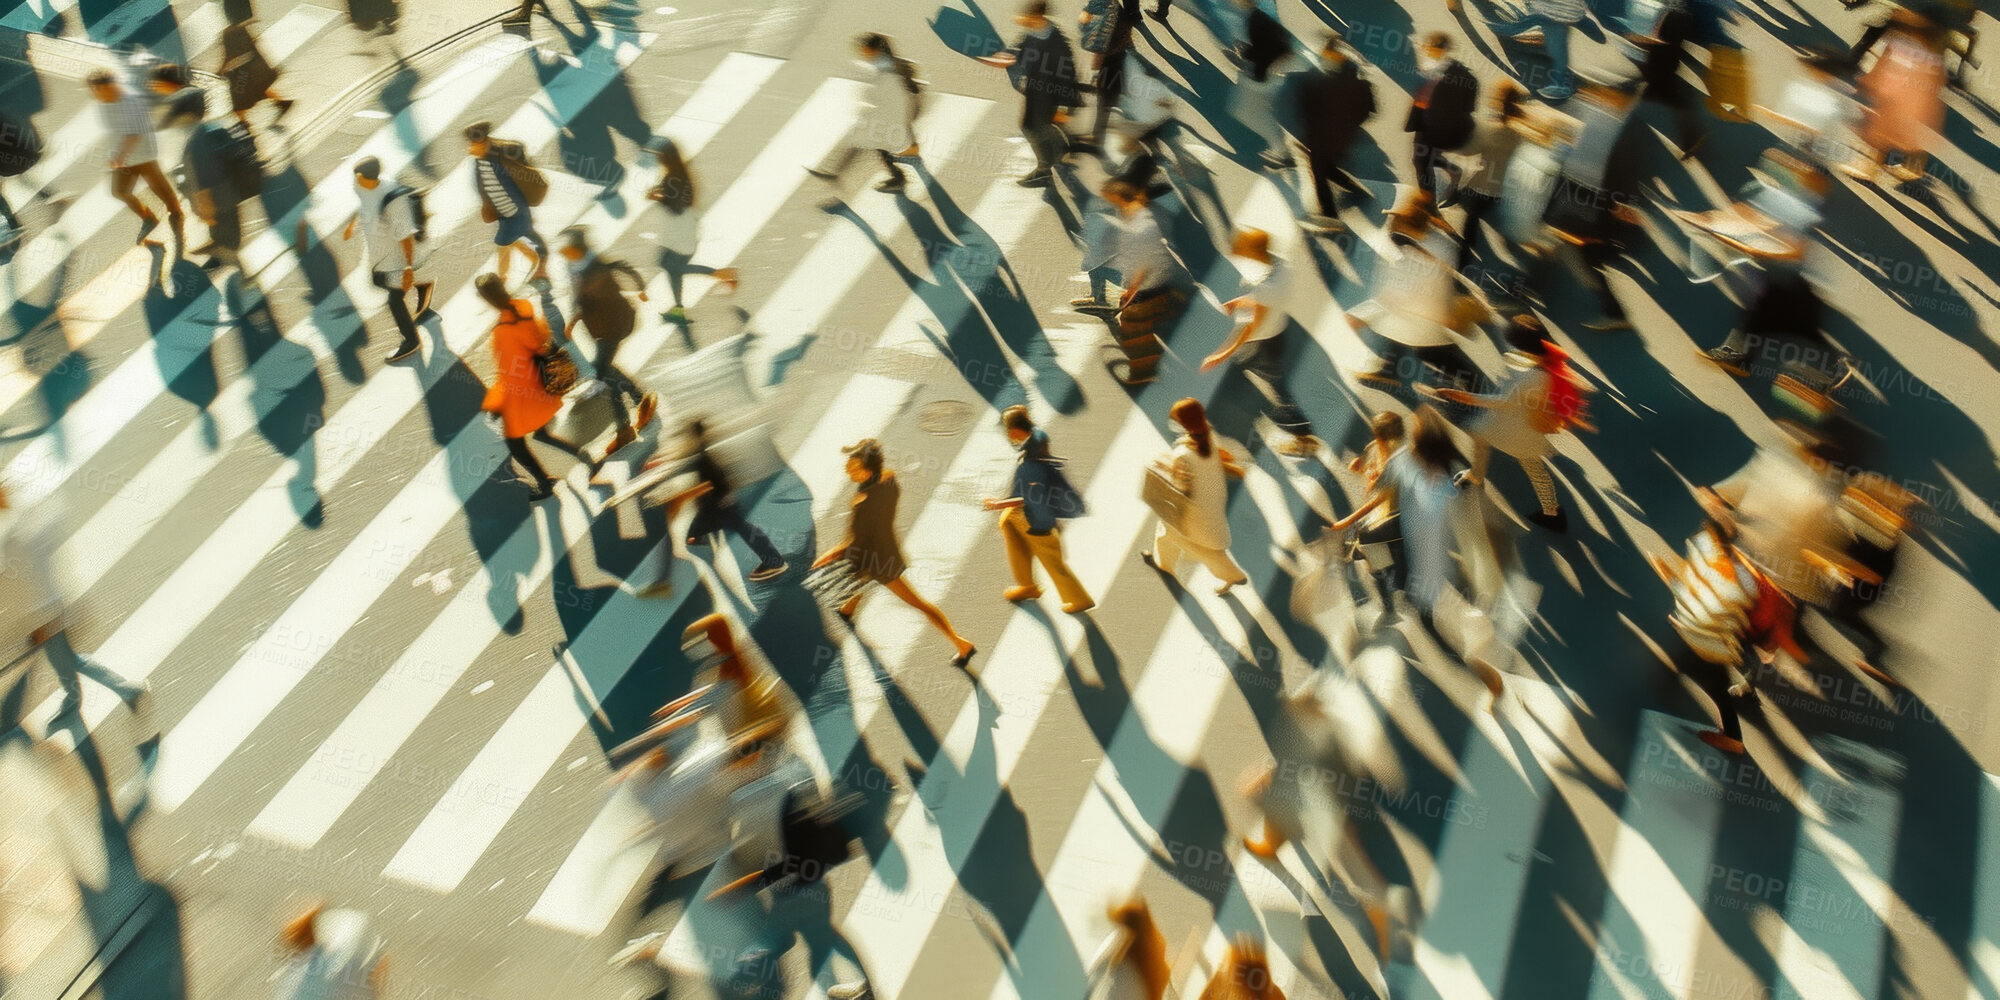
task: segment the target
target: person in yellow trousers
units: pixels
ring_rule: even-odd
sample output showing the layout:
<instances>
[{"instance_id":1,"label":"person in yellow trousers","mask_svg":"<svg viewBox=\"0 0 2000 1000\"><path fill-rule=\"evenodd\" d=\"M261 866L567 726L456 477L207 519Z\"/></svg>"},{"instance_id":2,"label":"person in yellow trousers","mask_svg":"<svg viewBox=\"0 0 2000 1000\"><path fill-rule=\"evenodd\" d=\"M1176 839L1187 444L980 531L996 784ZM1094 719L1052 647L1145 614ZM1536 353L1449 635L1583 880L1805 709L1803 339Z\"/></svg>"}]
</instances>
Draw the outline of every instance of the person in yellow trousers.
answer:
<instances>
[{"instance_id":1,"label":"person in yellow trousers","mask_svg":"<svg viewBox=\"0 0 2000 1000\"><path fill-rule=\"evenodd\" d=\"M1016 584L1003 593L1011 603L1038 599L1043 591L1034 581L1032 560L1038 560L1053 580L1066 613L1079 614L1095 606L1095 602L1065 562L1057 523L1059 519L1083 514L1083 499L1062 473L1059 460L1051 455L1048 434L1034 425L1025 406L1008 407L1000 417L1009 440L1021 451L1010 497L984 501L985 509L1003 511L999 524Z\"/></svg>"}]
</instances>

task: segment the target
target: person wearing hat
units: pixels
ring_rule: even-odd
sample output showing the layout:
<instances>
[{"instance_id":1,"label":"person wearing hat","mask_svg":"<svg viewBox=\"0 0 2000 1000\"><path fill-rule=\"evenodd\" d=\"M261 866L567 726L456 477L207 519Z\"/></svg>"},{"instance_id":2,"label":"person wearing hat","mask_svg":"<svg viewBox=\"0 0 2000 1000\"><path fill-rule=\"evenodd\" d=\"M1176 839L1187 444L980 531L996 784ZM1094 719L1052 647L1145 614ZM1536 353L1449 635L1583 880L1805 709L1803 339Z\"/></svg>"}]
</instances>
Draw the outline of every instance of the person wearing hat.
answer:
<instances>
[{"instance_id":1,"label":"person wearing hat","mask_svg":"<svg viewBox=\"0 0 2000 1000\"><path fill-rule=\"evenodd\" d=\"M1583 416L1584 404L1579 381L1567 364L1567 353L1548 339L1540 319L1525 313L1513 317L1505 335L1511 351L1504 357L1514 371L1494 394L1476 394L1448 387L1430 391L1433 397L1482 410L1468 430L1475 443L1468 486L1483 481L1494 448L1516 459L1533 485L1541 511L1528 519L1558 534L1566 530L1566 512L1561 508L1547 462L1553 451L1549 438L1571 427L1592 429Z\"/></svg>"},{"instance_id":2,"label":"person wearing hat","mask_svg":"<svg viewBox=\"0 0 2000 1000\"><path fill-rule=\"evenodd\" d=\"M159 225L159 217L132 193L137 182L143 179L151 192L165 207L178 255L184 247L184 214L181 203L157 162L158 148L150 101L145 95L129 90L111 70L93 70L85 79L90 92L99 103L104 131L111 138L109 163L112 173L111 195L124 203L143 222L137 241L146 246L163 246L150 236Z\"/></svg>"},{"instance_id":3,"label":"person wearing hat","mask_svg":"<svg viewBox=\"0 0 2000 1000\"><path fill-rule=\"evenodd\" d=\"M343 231L343 240L352 238L358 225L363 233L365 246L373 261L372 282L386 293L386 304L402 338L386 360L392 364L415 356L422 346L414 316L429 313L435 282L418 279L419 251L415 196L409 189L386 186L381 181L381 163L376 157L366 157L356 163L354 169L357 212ZM406 297L414 289L417 294L417 309L413 316Z\"/></svg>"},{"instance_id":4,"label":"person wearing hat","mask_svg":"<svg viewBox=\"0 0 2000 1000\"><path fill-rule=\"evenodd\" d=\"M846 539L813 562L814 571L839 559L847 560L856 579L881 583L895 595L925 616L955 647L951 665L964 668L976 652L976 646L958 632L942 611L912 589L903 578L906 565L896 534L895 522L901 487L893 472L886 469L881 442L867 437L845 449L847 477L858 485L850 509L850 525ZM837 610L843 619L851 622L863 594L858 592Z\"/></svg>"},{"instance_id":5,"label":"person wearing hat","mask_svg":"<svg viewBox=\"0 0 2000 1000\"><path fill-rule=\"evenodd\" d=\"M498 247L497 274L503 285L507 280L512 251L518 246L531 262L531 277L539 286L546 283L545 244L534 228L531 208L494 143L491 122L481 121L467 126L463 133L474 168L475 191L481 202L482 218L497 225L493 243Z\"/></svg>"},{"instance_id":6,"label":"person wearing hat","mask_svg":"<svg viewBox=\"0 0 2000 1000\"><path fill-rule=\"evenodd\" d=\"M636 324L636 309L628 302L620 277L630 280L640 302L648 301L644 279L630 263L599 256L590 245L586 231L580 227L565 229L560 253L569 266L574 306L563 336L573 341L577 324L586 326L597 346L591 362L598 377L611 388L610 399L619 428L606 453L615 452L637 440L637 428L651 421L658 400L650 394L642 394L631 378L615 366L615 354ZM638 406L637 424L623 401L627 396Z\"/></svg>"},{"instance_id":7,"label":"person wearing hat","mask_svg":"<svg viewBox=\"0 0 2000 1000\"><path fill-rule=\"evenodd\" d=\"M988 511L1004 511L999 525L1016 585L1002 595L1010 602L1036 600L1042 591L1034 581L1031 559L1039 560L1055 583L1066 613L1079 614L1095 606L1095 602L1064 560L1057 519L1078 513L1081 501L1060 470L1061 460L1051 455L1048 433L1034 424L1025 406L1009 406L1000 416L1008 440L1020 450L1011 493L1006 499L985 499L983 506Z\"/></svg>"},{"instance_id":8,"label":"person wearing hat","mask_svg":"<svg viewBox=\"0 0 2000 1000\"><path fill-rule=\"evenodd\" d=\"M1239 317L1233 333L1201 363L1206 372L1233 358L1256 390L1265 398L1268 418L1290 436L1277 450L1290 457L1309 457L1317 454L1321 445L1286 381L1297 365L1300 348L1310 339L1292 320L1297 297L1291 265L1271 253L1267 232L1247 227L1236 231L1230 257L1244 277L1245 292L1223 304L1224 310Z\"/></svg>"}]
</instances>

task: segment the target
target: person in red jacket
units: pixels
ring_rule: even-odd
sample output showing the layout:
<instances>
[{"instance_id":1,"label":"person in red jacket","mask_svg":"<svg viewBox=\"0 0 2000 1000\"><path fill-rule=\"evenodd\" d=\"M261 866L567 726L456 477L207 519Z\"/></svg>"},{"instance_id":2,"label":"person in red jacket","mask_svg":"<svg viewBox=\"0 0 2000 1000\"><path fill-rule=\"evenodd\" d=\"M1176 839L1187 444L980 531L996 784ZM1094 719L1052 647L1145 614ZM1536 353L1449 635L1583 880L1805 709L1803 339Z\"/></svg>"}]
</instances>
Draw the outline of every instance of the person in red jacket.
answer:
<instances>
[{"instance_id":1,"label":"person in red jacket","mask_svg":"<svg viewBox=\"0 0 2000 1000\"><path fill-rule=\"evenodd\" d=\"M562 407L562 398L544 390L535 357L551 348L551 334L544 320L527 299L511 299L498 275L486 272L474 281L477 293L500 313L491 339L496 371L481 408L496 418L513 460L535 480L530 495L531 503L552 496L555 482L525 443L530 435L588 461L581 447L551 435L546 427Z\"/></svg>"}]
</instances>

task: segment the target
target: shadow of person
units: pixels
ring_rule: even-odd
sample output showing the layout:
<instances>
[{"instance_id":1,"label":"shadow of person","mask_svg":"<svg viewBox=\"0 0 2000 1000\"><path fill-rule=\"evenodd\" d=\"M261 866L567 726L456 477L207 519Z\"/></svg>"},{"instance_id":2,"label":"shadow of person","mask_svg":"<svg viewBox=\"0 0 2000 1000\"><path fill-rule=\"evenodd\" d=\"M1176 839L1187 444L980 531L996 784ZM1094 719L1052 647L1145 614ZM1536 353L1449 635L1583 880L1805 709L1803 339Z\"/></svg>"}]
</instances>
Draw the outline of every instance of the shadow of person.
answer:
<instances>
[{"instance_id":1,"label":"shadow of person","mask_svg":"<svg viewBox=\"0 0 2000 1000\"><path fill-rule=\"evenodd\" d=\"M327 393L314 356L308 349L285 338L264 293L250 277L229 282L230 314L237 316L245 357L249 364L243 377L251 380L250 402L258 418L258 431L278 454L290 458L294 475L287 488L296 514L306 528L319 528L324 516L323 500L316 487L316 434L326 421Z\"/></svg>"},{"instance_id":2,"label":"shadow of person","mask_svg":"<svg viewBox=\"0 0 2000 1000\"><path fill-rule=\"evenodd\" d=\"M342 285L344 269L324 240L301 222L299 226L307 238L295 241L294 251L299 257L299 272L308 282L304 300L313 309L329 309L332 317L359 316L358 307L351 301ZM281 170L266 177L259 199L266 217L274 227L293 214L302 221L311 207L311 185L294 164L288 163ZM366 375L359 355L367 337L351 335L355 328L338 323L321 324L323 330L347 332L325 332L328 349L335 356L341 377L351 384L359 384Z\"/></svg>"},{"instance_id":3,"label":"shadow of person","mask_svg":"<svg viewBox=\"0 0 2000 1000\"><path fill-rule=\"evenodd\" d=\"M429 156L430 147L419 133L415 116L404 113L414 104L416 91L422 83L422 74L399 49L395 49L395 72L377 91L377 105L390 116L399 146L410 154L410 163L426 177L435 180L439 175Z\"/></svg>"},{"instance_id":4,"label":"shadow of person","mask_svg":"<svg viewBox=\"0 0 2000 1000\"><path fill-rule=\"evenodd\" d=\"M219 445L217 428L210 407L219 394L219 377L214 356L215 338L211 331L226 321L222 314L223 296L202 268L183 258L175 258L164 281L150 282L142 301L142 314L156 346L156 360L168 391L198 408L205 444L212 449ZM200 316L187 309L191 303L213 302L212 312ZM155 246L151 250L155 275L164 251Z\"/></svg>"},{"instance_id":5,"label":"shadow of person","mask_svg":"<svg viewBox=\"0 0 2000 1000\"><path fill-rule=\"evenodd\" d=\"M170 887L150 879L140 867L130 830L143 808L142 802L122 817L111 790L106 766L96 740L88 734L80 734L73 757L89 776L106 869L100 878L81 878L76 884L93 938L115 948L89 995L110 1000L183 1000L187 996L184 939L179 903Z\"/></svg>"},{"instance_id":6,"label":"shadow of person","mask_svg":"<svg viewBox=\"0 0 2000 1000\"><path fill-rule=\"evenodd\" d=\"M966 9L962 11L947 5L941 6L927 22L939 41L952 51L971 58L977 58L994 55L1006 47L1006 41L999 29L987 16L976 0L961 0Z\"/></svg>"},{"instance_id":7,"label":"shadow of person","mask_svg":"<svg viewBox=\"0 0 2000 1000\"><path fill-rule=\"evenodd\" d=\"M583 71L603 74L609 79L576 109L556 108L549 119L558 126L558 147L564 171L600 188L598 197L614 217L622 217L626 209L616 191L627 172L612 136L622 135L641 150L653 139L653 131L638 107L634 92L612 54L601 47L607 35L586 8L570 0L583 28L576 33L557 22L571 52L583 62ZM561 60L539 61L534 62L538 81L545 92L569 65Z\"/></svg>"}]
</instances>

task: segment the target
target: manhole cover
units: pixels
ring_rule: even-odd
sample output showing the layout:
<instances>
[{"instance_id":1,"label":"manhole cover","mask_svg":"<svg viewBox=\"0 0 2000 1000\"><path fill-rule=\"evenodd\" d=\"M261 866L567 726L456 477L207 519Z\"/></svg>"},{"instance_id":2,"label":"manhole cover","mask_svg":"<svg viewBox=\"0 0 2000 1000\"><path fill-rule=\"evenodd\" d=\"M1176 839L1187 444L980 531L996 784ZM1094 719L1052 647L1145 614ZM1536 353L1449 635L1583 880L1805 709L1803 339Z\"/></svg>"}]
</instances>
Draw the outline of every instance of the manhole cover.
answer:
<instances>
[{"instance_id":1,"label":"manhole cover","mask_svg":"<svg viewBox=\"0 0 2000 1000\"><path fill-rule=\"evenodd\" d=\"M975 408L969 404L954 400L937 400L923 405L918 411L917 424L923 430L934 435L945 436L961 433L969 426L975 415Z\"/></svg>"}]
</instances>

